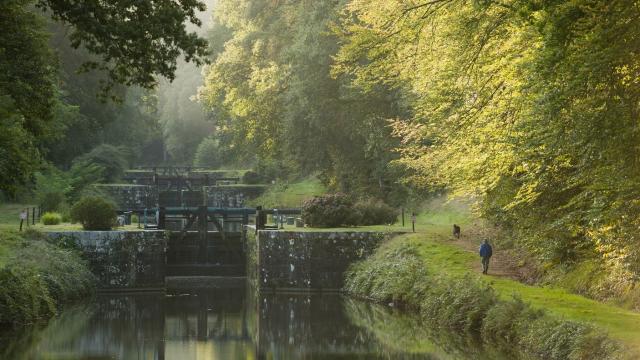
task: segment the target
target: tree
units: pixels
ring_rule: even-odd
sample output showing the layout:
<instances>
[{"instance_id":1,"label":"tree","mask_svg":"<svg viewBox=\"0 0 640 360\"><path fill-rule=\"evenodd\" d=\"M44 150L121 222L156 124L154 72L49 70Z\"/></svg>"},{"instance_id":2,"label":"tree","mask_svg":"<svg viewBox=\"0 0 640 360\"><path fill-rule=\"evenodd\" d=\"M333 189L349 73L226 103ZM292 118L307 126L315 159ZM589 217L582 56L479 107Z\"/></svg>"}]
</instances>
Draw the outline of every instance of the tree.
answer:
<instances>
[{"instance_id":1,"label":"tree","mask_svg":"<svg viewBox=\"0 0 640 360\"><path fill-rule=\"evenodd\" d=\"M220 164L219 153L219 148L217 142L214 138L210 137L206 138L199 144L195 154L194 162L194 166L200 167L217 168Z\"/></svg>"},{"instance_id":2,"label":"tree","mask_svg":"<svg viewBox=\"0 0 640 360\"><path fill-rule=\"evenodd\" d=\"M187 32L186 27L187 22L200 26L201 22L195 11L205 11L204 3L197 0L142 0L117 0L106 2L59 0L38 0L37 5L41 8L50 11L54 19L72 25L71 43L74 48L83 47L91 53L100 57L100 61L93 60L85 61L80 70L99 69L107 73L108 79L103 82L104 90L110 90L115 84L134 85L149 88L156 86L156 76L162 76L174 80L177 58L182 55L186 61L193 61L198 64L203 64L208 44L194 32Z\"/></svg>"},{"instance_id":3,"label":"tree","mask_svg":"<svg viewBox=\"0 0 640 360\"><path fill-rule=\"evenodd\" d=\"M74 102L66 103L64 98L68 89L56 89L58 61L47 44L48 36L45 30L42 16L33 9L29 0L7 0L0 3L0 92L2 111L7 114L0 127L13 137L3 137L0 146L11 159L3 161L0 175L1 191L10 195L21 185L29 180L42 155L50 147L53 151L52 157L66 163L76 155L88 149L87 136L80 136L101 127L105 123L96 120L99 111L92 112L92 116L88 116L82 103ZM116 84L133 85L150 88L156 85L156 77L163 76L173 80L175 74L177 58L182 55L185 60L203 64L207 51L207 43L193 32L186 31L186 23L201 25L195 10L204 11L204 4L196 0L147 0L139 1L123 0L104 2L57 0L37 0L36 5L58 20L71 26L71 46L92 54L79 64L80 71L101 70L107 75L94 77L102 94L123 99L121 89L116 89ZM67 149L56 148L56 139L75 133L77 143ZM20 156L8 149L20 149Z\"/></svg>"},{"instance_id":4,"label":"tree","mask_svg":"<svg viewBox=\"0 0 640 360\"><path fill-rule=\"evenodd\" d=\"M0 162L0 191L12 195L20 184L28 180L39 163L41 140L49 136L53 117L53 109L55 102L55 89L54 85L55 75L55 59L47 45L47 36L43 29L43 25L39 17L26 9L28 1L20 0L10 0L0 3L0 25L2 29L0 40L0 149L2 155Z\"/></svg>"},{"instance_id":5,"label":"tree","mask_svg":"<svg viewBox=\"0 0 640 360\"><path fill-rule=\"evenodd\" d=\"M113 182L117 180L122 176L129 165L127 161L126 150L107 144L101 144L89 152L79 157L74 160L74 167L84 167L92 165L99 165L103 170L103 182Z\"/></svg>"},{"instance_id":6,"label":"tree","mask_svg":"<svg viewBox=\"0 0 640 360\"><path fill-rule=\"evenodd\" d=\"M202 82L202 76L200 70L196 66L180 62L178 70L179 75L176 81L172 83L164 82L158 88L158 100L159 108L158 115L166 150L172 162L179 164L189 164L193 163L197 147L205 137L212 133L214 125L208 118L206 110L194 98L198 88Z\"/></svg>"},{"instance_id":7,"label":"tree","mask_svg":"<svg viewBox=\"0 0 640 360\"><path fill-rule=\"evenodd\" d=\"M40 155L33 143L33 136L24 129L24 119L19 113L8 96L0 96L0 192L10 196L14 194L17 189L17 185L26 181L29 175L36 169L40 159Z\"/></svg>"},{"instance_id":8,"label":"tree","mask_svg":"<svg viewBox=\"0 0 640 360\"><path fill-rule=\"evenodd\" d=\"M215 116L217 128L215 135L224 160L229 157L249 162L256 161L261 173L275 174L281 177L298 176L319 172L325 183L338 190L387 196L398 176L388 168L389 161L397 156L390 151L398 142L390 136L387 119L396 117L401 110L397 105L398 98L394 92L383 86L372 87L366 92L350 85L347 77L332 73L333 57L339 49L338 38L331 31L332 24L338 19L343 3L298 1L270 3L260 1L249 0L245 1L221 1L216 9L215 18L218 24L232 33L230 39L225 32L217 31L213 40L227 40L207 71L205 82L199 93L200 99ZM264 169L268 164L273 169Z\"/></svg>"},{"instance_id":9,"label":"tree","mask_svg":"<svg viewBox=\"0 0 640 360\"><path fill-rule=\"evenodd\" d=\"M637 118L640 92L636 79L640 70L636 54L640 47L639 7L631 1L612 2L600 1L545 2L519 1L507 4L492 2L433 1L411 6L404 1L351 1L340 25L341 46L334 71L352 77L354 84L365 90L383 84L399 90L413 113L394 122L395 134L403 141L401 164L410 169L408 180L419 186L445 185L454 194L472 195L480 199L483 214L504 225L521 244L544 262L570 264L582 254L598 254L622 274L617 283L630 281L639 274L640 249L636 230L640 212L637 183L640 179Z\"/></svg>"}]
</instances>

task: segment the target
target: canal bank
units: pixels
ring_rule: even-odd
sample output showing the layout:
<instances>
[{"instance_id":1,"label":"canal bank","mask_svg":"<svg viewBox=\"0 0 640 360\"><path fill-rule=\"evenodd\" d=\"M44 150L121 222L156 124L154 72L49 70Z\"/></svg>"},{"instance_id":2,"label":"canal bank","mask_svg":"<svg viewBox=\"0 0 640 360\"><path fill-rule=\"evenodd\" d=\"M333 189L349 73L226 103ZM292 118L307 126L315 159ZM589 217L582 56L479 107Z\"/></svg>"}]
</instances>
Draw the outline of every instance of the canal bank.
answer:
<instances>
[{"instance_id":1,"label":"canal bank","mask_svg":"<svg viewBox=\"0 0 640 360\"><path fill-rule=\"evenodd\" d=\"M539 359L600 359L637 358L638 325L640 321L640 314L600 303L557 289L549 289L521 284L511 280L477 275L470 268L477 263L476 256L446 243L435 240L434 236L444 234L435 226L434 231L397 237L379 248L374 255L352 267L347 275L345 290L354 296L370 299L382 303L393 303L411 308L422 319L432 327L467 334L511 352Z\"/></svg>"},{"instance_id":2,"label":"canal bank","mask_svg":"<svg viewBox=\"0 0 640 360\"><path fill-rule=\"evenodd\" d=\"M53 240L41 233L34 231L19 232L7 230L0 232L0 323L5 328L12 328L45 320L57 314L64 304L92 295L95 286L95 279L88 265L73 244Z\"/></svg>"}]
</instances>

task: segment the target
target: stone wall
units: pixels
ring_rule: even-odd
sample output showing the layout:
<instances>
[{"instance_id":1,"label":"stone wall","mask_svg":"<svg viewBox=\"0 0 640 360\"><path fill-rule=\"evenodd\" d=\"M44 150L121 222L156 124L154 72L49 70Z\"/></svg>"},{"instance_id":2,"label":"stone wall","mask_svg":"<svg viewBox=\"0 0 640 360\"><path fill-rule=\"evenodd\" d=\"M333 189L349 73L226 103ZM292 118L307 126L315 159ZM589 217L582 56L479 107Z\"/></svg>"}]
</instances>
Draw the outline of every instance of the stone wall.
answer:
<instances>
[{"instance_id":1,"label":"stone wall","mask_svg":"<svg viewBox=\"0 0 640 360\"><path fill-rule=\"evenodd\" d=\"M244 207L247 200L257 197L265 191L266 187L265 185L246 185L241 184L237 185L230 185L210 186L204 187L207 206L225 208L239 208Z\"/></svg>"},{"instance_id":2,"label":"stone wall","mask_svg":"<svg viewBox=\"0 0 640 360\"><path fill-rule=\"evenodd\" d=\"M140 209L156 207L157 206L158 196L155 187L146 185L124 184L96 184L95 187L100 190L105 192L115 201L117 209L122 210Z\"/></svg>"},{"instance_id":3,"label":"stone wall","mask_svg":"<svg viewBox=\"0 0 640 360\"><path fill-rule=\"evenodd\" d=\"M306 232L267 230L260 230L256 238L254 229L248 227L247 236L249 277L253 277L256 285L262 290L312 291L319 290L324 291L341 289L343 285L344 273L351 263L365 258L371 254L381 242L395 235L394 233L353 231L345 232Z\"/></svg>"},{"instance_id":4,"label":"stone wall","mask_svg":"<svg viewBox=\"0 0 640 360\"><path fill-rule=\"evenodd\" d=\"M164 231L75 231L73 232L51 232L47 233L50 237L67 241L73 241L81 250L88 261L91 269L98 279L98 287L104 289L163 288L166 268L165 254L167 245L167 238Z\"/></svg>"}]
</instances>

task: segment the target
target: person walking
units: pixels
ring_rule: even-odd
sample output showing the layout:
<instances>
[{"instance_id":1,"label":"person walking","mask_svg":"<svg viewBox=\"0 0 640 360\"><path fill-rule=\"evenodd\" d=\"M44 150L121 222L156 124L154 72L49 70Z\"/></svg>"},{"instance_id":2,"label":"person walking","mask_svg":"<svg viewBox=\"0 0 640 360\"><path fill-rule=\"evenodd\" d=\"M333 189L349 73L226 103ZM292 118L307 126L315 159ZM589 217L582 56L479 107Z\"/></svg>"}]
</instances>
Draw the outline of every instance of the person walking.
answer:
<instances>
[{"instance_id":1,"label":"person walking","mask_svg":"<svg viewBox=\"0 0 640 360\"><path fill-rule=\"evenodd\" d=\"M492 248L488 241L488 240L485 239L479 249L479 254L482 259L482 262L483 274L488 274L489 262L492 255Z\"/></svg>"},{"instance_id":2,"label":"person walking","mask_svg":"<svg viewBox=\"0 0 640 360\"><path fill-rule=\"evenodd\" d=\"M19 218L20 216L20 226L19 231L22 231L24 221L27 220L28 215L28 211L27 209L23 209L20 213Z\"/></svg>"}]
</instances>

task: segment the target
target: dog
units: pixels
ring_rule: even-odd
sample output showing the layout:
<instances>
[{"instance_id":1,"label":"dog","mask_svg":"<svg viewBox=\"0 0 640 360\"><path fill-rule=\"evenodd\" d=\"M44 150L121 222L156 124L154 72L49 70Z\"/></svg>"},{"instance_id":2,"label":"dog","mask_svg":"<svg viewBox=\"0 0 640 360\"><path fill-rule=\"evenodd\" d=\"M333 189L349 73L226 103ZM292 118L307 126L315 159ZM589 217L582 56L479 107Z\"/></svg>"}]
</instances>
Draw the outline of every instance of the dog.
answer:
<instances>
[{"instance_id":1,"label":"dog","mask_svg":"<svg viewBox=\"0 0 640 360\"><path fill-rule=\"evenodd\" d=\"M459 225L453 224L453 236L458 239L460 238L461 234L461 229Z\"/></svg>"}]
</instances>

